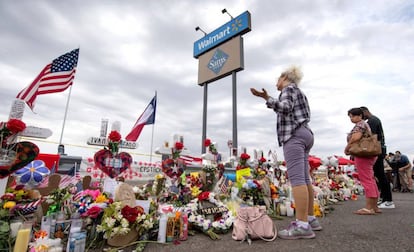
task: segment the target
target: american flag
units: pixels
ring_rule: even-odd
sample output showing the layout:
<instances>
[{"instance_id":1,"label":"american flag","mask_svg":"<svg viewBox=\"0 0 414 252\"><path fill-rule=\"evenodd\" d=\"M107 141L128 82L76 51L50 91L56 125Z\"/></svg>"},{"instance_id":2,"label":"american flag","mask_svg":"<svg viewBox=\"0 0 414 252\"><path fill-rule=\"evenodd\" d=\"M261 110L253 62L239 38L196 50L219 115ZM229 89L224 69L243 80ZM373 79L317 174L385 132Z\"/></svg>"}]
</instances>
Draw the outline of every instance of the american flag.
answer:
<instances>
[{"instance_id":1,"label":"american flag","mask_svg":"<svg viewBox=\"0 0 414 252\"><path fill-rule=\"evenodd\" d=\"M14 207L13 211L18 211L20 214L25 215L30 214L36 211L36 210L38 206L43 200L44 199L39 199L39 200L24 204L19 204Z\"/></svg>"},{"instance_id":2,"label":"american flag","mask_svg":"<svg viewBox=\"0 0 414 252\"><path fill-rule=\"evenodd\" d=\"M184 164L187 165L201 165L202 163L202 158L195 157L187 155L181 155L179 159L183 160Z\"/></svg>"},{"instance_id":3,"label":"american flag","mask_svg":"<svg viewBox=\"0 0 414 252\"><path fill-rule=\"evenodd\" d=\"M60 175L61 177L59 187L62 188L68 187L70 185L75 185L81 180L80 176L61 175ZM49 183L49 177L45 177L44 180L37 186L42 188L44 187L47 187Z\"/></svg>"},{"instance_id":4,"label":"american flag","mask_svg":"<svg viewBox=\"0 0 414 252\"><path fill-rule=\"evenodd\" d=\"M31 84L21 91L16 97L17 98L25 101L29 107L33 110L34 105L37 95L61 92L67 89L73 82L75 76L76 68L78 60L79 53L79 49L75 49L55 59L49 64L44 67L44 68Z\"/></svg>"}]
</instances>

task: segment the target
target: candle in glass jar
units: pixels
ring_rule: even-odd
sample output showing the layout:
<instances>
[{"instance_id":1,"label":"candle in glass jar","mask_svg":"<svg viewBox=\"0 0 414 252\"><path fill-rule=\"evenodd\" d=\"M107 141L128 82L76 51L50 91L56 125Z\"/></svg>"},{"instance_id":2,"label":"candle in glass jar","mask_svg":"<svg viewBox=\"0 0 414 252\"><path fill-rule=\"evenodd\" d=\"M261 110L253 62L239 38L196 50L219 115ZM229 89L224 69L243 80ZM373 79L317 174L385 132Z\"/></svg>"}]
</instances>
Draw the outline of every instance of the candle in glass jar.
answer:
<instances>
[{"instance_id":1,"label":"candle in glass jar","mask_svg":"<svg viewBox=\"0 0 414 252\"><path fill-rule=\"evenodd\" d=\"M282 216L286 216L287 214L287 210L286 206L284 202L283 202L281 203L280 204L280 215Z\"/></svg>"},{"instance_id":2,"label":"candle in glass jar","mask_svg":"<svg viewBox=\"0 0 414 252\"><path fill-rule=\"evenodd\" d=\"M14 252L18 252L27 251L31 233L31 228L27 228L29 227L21 229L20 229L17 234L16 240L14 248Z\"/></svg>"}]
</instances>

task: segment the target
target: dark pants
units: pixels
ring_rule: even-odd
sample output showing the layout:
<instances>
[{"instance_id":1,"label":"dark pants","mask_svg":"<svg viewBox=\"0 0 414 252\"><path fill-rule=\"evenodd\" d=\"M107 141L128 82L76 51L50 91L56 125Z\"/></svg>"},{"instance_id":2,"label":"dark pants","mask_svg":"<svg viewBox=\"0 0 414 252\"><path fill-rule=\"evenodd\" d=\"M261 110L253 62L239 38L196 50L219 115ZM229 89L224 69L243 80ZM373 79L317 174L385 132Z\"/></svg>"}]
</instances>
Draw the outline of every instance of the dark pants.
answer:
<instances>
[{"instance_id":1,"label":"dark pants","mask_svg":"<svg viewBox=\"0 0 414 252\"><path fill-rule=\"evenodd\" d=\"M393 168L392 177L393 175L393 190L396 191L400 191L401 189L401 185L399 175L398 169L400 168Z\"/></svg>"},{"instance_id":2,"label":"dark pants","mask_svg":"<svg viewBox=\"0 0 414 252\"><path fill-rule=\"evenodd\" d=\"M379 155L373 167L374 171L374 175L377 179L378 180L377 185L380 192L380 199L381 197L383 201L392 201L392 195L390 185L385 175L384 168L384 161L385 155L384 153L380 155Z\"/></svg>"}]
</instances>

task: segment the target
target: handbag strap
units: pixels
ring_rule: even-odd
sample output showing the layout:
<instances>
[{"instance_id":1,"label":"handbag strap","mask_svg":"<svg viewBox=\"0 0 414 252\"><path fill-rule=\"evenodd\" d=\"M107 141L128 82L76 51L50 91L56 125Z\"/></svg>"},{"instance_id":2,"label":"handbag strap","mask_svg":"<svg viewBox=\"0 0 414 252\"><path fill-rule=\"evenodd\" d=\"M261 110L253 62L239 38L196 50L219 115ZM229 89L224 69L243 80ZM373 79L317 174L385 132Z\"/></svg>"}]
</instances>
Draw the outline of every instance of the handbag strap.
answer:
<instances>
[{"instance_id":1,"label":"handbag strap","mask_svg":"<svg viewBox=\"0 0 414 252\"><path fill-rule=\"evenodd\" d=\"M267 242L274 241L276 239L277 235L277 230L276 225L277 224L273 223L273 230L274 236L271 238L266 238L259 235L255 232L253 231L255 230L251 230L248 228L250 232L254 233L257 236L261 239L265 241L269 241Z\"/></svg>"}]
</instances>

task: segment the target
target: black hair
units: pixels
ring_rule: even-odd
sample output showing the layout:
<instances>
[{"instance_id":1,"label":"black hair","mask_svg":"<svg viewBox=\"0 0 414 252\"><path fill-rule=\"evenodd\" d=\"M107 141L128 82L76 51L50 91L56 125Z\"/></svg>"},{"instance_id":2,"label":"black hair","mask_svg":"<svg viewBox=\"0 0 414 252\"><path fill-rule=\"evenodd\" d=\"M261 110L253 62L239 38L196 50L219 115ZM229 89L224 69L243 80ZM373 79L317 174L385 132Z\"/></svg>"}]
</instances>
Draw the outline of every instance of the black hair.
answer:
<instances>
[{"instance_id":1,"label":"black hair","mask_svg":"<svg viewBox=\"0 0 414 252\"><path fill-rule=\"evenodd\" d=\"M359 108L363 111L369 111L369 109L367 107L363 106L362 106Z\"/></svg>"},{"instance_id":2,"label":"black hair","mask_svg":"<svg viewBox=\"0 0 414 252\"><path fill-rule=\"evenodd\" d=\"M361 108L357 107L359 108L353 108L349 110L348 111L348 115L359 116L363 116L363 112Z\"/></svg>"}]
</instances>

